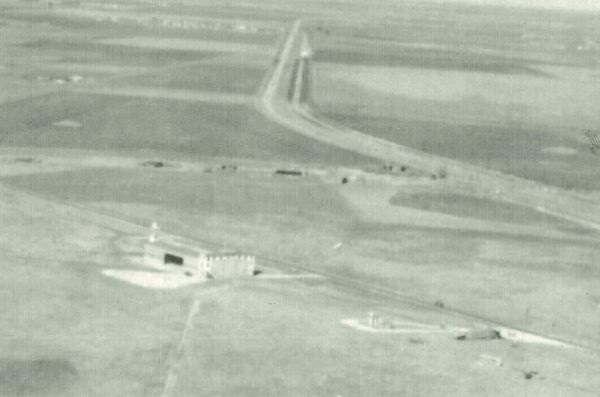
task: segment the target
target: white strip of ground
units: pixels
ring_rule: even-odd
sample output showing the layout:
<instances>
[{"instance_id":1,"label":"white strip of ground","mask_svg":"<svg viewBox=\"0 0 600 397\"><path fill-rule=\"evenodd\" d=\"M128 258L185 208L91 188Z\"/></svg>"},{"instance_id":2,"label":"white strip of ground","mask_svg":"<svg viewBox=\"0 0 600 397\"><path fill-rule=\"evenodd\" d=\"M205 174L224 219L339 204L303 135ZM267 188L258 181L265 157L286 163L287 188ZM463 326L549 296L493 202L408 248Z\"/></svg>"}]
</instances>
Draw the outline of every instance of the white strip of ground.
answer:
<instances>
[{"instance_id":1,"label":"white strip of ground","mask_svg":"<svg viewBox=\"0 0 600 397\"><path fill-rule=\"evenodd\" d=\"M185 348L190 334L194 327L194 321L200 307L201 299L210 294L217 292L221 292L225 287L221 287L219 288L215 288L199 290L195 293L187 315L185 325L175 351L170 357L170 363L161 397L168 397L173 396L178 377L181 361L185 352Z\"/></svg>"},{"instance_id":2,"label":"white strip of ground","mask_svg":"<svg viewBox=\"0 0 600 397\"><path fill-rule=\"evenodd\" d=\"M361 331L373 333L390 334L445 334L450 333L454 334L468 331L468 329L456 327L442 327L412 322L397 323L394 328L375 328L365 324L358 319L345 319L340 322L347 326Z\"/></svg>"},{"instance_id":3,"label":"white strip of ground","mask_svg":"<svg viewBox=\"0 0 600 397\"><path fill-rule=\"evenodd\" d=\"M316 274L261 274L254 276L254 279L261 280L284 280L305 279L323 279L324 277L320 275Z\"/></svg>"},{"instance_id":4,"label":"white strip of ground","mask_svg":"<svg viewBox=\"0 0 600 397\"><path fill-rule=\"evenodd\" d=\"M175 289L204 282L206 280L201 277L191 277L179 272L161 272L141 271L114 269L105 269L101 271L103 275L143 288L164 290L169 289Z\"/></svg>"},{"instance_id":5,"label":"white strip of ground","mask_svg":"<svg viewBox=\"0 0 600 397\"><path fill-rule=\"evenodd\" d=\"M194 296L186 320L185 326L175 352L174 356L171 357L173 361L170 365L161 397L167 397L172 396L178 378L179 364L183 356L188 336L193 327L195 317L198 312L200 305L200 299L201 295L198 291Z\"/></svg>"},{"instance_id":6,"label":"white strip of ground","mask_svg":"<svg viewBox=\"0 0 600 397\"><path fill-rule=\"evenodd\" d=\"M442 334L446 333L453 334L459 334L469 332L470 328L454 327L447 326L443 327L413 322L400 322L394 323L394 328L376 328L370 326L359 319L345 319L340 322L347 326L364 332L384 334ZM569 348L576 347L564 342L549 338L505 327L497 327L496 329L501 338L514 343L533 344L537 344L556 347Z\"/></svg>"},{"instance_id":7,"label":"white strip of ground","mask_svg":"<svg viewBox=\"0 0 600 397\"><path fill-rule=\"evenodd\" d=\"M574 346L564 342L528 333L509 328L499 327L497 330L501 337L512 342L517 343L540 344L549 346L562 347L569 347L573 348Z\"/></svg>"},{"instance_id":8,"label":"white strip of ground","mask_svg":"<svg viewBox=\"0 0 600 397\"><path fill-rule=\"evenodd\" d=\"M167 50L193 51L204 52L235 52L263 53L268 56L274 51L273 48L267 45L243 43L230 41L201 40L174 38L158 38L154 36L135 36L131 37L101 40L100 44L115 45L140 48Z\"/></svg>"},{"instance_id":9,"label":"white strip of ground","mask_svg":"<svg viewBox=\"0 0 600 397\"><path fill-rule=\"evenodd\" d=\"M205 102L232 105L244 105L253 103L254 99L252 96L242 94L202 91L167 89L152 87L136 87L134 86L125 88L111 87L99 87L91 85L81 85L71 91L93 94L117 96L124 96L150 98L164 99L195 102Z\"/></svg>"}]
</instances>

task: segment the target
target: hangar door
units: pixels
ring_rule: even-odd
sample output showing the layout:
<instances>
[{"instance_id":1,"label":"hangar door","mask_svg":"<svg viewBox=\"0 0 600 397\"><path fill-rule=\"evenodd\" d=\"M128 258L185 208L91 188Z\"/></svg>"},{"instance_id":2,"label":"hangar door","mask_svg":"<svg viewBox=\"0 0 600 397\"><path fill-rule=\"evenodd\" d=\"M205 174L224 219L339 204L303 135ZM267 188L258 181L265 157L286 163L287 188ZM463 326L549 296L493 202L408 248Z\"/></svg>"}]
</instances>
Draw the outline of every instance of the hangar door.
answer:
<instances>
[{"instance_id":1,"label":"hangar door","mask_svg":"<svg viewBox=\"0 0 600 397\"><path fill-rule=\"evenodd\" d=\"M172 264L176 265L181 266L185 263L183 257L167 253L164 256L164 264Z\"/></svg>"}]
</instances>

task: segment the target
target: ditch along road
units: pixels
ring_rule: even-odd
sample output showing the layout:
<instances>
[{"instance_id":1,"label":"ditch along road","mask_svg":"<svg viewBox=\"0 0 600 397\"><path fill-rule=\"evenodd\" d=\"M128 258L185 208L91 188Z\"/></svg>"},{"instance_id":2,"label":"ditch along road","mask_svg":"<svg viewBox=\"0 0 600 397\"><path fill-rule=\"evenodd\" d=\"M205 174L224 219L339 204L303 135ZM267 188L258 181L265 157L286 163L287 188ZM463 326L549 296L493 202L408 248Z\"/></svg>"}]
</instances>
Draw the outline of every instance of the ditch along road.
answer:
<instances>
[{"instance_id":1,"label":"ditch along road","mask_svg":"<svg viewBox=\"0 0 600 397\"><path fill-rule=\"evenodd\" d=\"M531 207L538 211L564 219L595 230L600 231L600 203L594 199L555 187L462 162L424 152L363 133L319 117L312 111L306 100L307 92L311 81L302 81L310 76L311 53L307 48L307 36L302 31L302 20L297 20L291 27L280 48L274 64L261 86L256 101L256 108L271 120L293 131L328 144L374 158L386 163L405 164L432 174L436 174L443 169L450 178L469 184L479 194L493 199ZM297 89L306 91L298 94Z\"/></svg>"}]
</instances>

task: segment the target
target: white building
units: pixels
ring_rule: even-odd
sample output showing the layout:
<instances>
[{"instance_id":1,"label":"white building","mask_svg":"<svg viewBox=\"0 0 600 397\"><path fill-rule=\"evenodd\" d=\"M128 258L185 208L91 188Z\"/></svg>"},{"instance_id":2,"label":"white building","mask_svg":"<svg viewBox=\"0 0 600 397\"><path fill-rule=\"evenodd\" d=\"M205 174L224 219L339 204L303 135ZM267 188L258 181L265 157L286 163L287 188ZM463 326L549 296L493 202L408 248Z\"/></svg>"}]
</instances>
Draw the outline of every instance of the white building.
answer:
<instances>
[{"instance_id":1,"label":"white building","mask_svg":"<svg viewBox=\"0 0 600 397\"><path fill-rule=\"evenodd\" d=\"M195 276L220 279L253 276L255 272L256 261L254 256L231 252L211 252L195 246L191 242L179 241L168 241L161 239L145 243L144 256L144 264L160 270L175 271L181 271L191 276Z\"/></svg>"}]
</instances>

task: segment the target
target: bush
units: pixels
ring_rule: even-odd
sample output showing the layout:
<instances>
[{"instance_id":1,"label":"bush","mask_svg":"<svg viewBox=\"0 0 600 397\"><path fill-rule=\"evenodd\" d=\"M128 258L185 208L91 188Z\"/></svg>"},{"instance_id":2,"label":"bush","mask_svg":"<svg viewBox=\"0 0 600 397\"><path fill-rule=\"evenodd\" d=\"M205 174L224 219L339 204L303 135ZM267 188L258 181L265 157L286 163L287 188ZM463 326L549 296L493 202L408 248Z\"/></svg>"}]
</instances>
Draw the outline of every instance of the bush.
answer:
<instances>
[{"instance_id":1,"label":"bush","mask_svg":"<svg viewBox=\"0 0 600 397\"><path fill-rule=\"evenodd\" d=\"M439 179L445 179L447 176L447 169L444 167L440 167L437 171L437 175Z\"/></svg>"}]
</instances>

